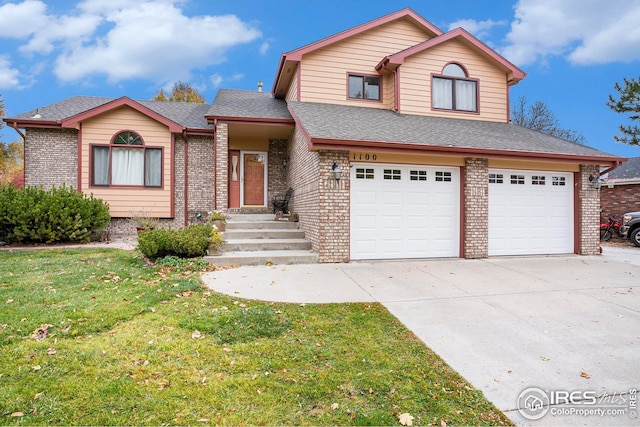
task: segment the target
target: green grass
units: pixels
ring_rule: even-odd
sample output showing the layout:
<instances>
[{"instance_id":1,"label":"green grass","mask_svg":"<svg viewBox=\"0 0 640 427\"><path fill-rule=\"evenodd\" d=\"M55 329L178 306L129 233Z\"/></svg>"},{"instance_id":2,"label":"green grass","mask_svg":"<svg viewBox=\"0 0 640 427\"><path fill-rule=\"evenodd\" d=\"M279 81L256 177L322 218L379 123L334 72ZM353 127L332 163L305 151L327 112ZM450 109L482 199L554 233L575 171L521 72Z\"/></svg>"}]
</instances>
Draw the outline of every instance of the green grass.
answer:
<instances>
[{"instance_id":1,"label":"green grass","mask_svg":"<svg viewBox=\"0 0 640 427\"><path fill-rule=\"evenodd\" d=\"M213 293L202 286L198 271L202 264L166 263L172 267L149 266L136 253L107 249L0 251L0 425L399 425L399 414L410 413L415 425L439 424L492 425L511 424L508 419L378 304L336 304L320 305L274 304L243 300ZM47 329L38 336L34 333L38 328Z\"/></svg>"}]
</instances>

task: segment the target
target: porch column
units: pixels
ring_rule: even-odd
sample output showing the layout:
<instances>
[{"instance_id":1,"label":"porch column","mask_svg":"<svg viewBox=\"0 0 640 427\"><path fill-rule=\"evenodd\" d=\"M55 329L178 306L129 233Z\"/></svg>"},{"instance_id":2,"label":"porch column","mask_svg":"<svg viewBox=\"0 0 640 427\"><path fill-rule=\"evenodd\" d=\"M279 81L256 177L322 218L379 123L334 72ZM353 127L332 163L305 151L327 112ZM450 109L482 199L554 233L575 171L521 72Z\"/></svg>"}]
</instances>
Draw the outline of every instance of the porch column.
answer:
<instances>
[{"instance_id":1,"label":"porch column","mask_svg":"<svg viewBox=\"0 0 640 427\"><path fill-rule=\"evenodd\" d=\"M213 165L215 168L216 187L215 204L216 209L224 211L228 211L228 149L229 145L228 140L228 127L227 123L217 123L215 137L215 165Z\"/></svg>"},{"instance_id":2,"label":"porch column","mask_svg":"<svg viewBox=\"0 0 640 427\"><path fill-rule=\"evenodd\" d=\"M465 159L463 200L461 200L462 206L464 207L463 216L464 223L462 237L463 257L469 259L488 257L488 219L489 215L488 210L488 159L480 158L467 158Z\"/></svg>"},{"instance_id":3,"label":"porch column","mask_svg":"<svg viewBox=\"0 0 640 427\"><path fill-rule=\"evenodd\" d=\"M580 165L580 172L575 174L575 187L577 194L577 206L576 213L579 217L574 219L576 225L577 252L581 255L592 255L599 254L600 190L595 189L593 185L589 180L589 176L593 176L596 180L599 178L599 165Z\"/></svg>"},{"instance_id":4,"label":"porch column","mask_svg":"<svg viewBox=\"0 0 640 427\"><path fill-rule=\"evenodd\" d=\"M319 198L318 202L319 214L318 250L320 262L349 262L350 258L350 181L348 152L336 151L319 151ZM332 168L334 161L343 171L341 179L336 181Z\"/></svg>"}]
</instances>

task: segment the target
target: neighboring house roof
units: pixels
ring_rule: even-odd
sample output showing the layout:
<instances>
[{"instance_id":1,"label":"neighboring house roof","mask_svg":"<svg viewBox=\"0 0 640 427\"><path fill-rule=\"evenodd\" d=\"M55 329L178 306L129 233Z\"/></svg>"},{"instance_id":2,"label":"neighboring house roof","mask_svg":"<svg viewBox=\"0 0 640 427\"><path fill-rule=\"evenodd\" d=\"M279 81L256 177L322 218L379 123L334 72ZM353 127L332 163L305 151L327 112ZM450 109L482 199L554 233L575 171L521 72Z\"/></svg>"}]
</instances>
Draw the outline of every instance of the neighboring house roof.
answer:
<instances>
[{"instance_id":1,"label":"neighboring house roof","mask_svg":"<svg viewBox=\"0 0 640 427\"><path fill-rule=\"evenodd\" d=\"M272 93L280 95L282 88L278 89L282 84L288 84L288 79L283 79L283 71L288 64L293 64L299 62L304 54L306 54L379 26L399 19L409 19L422 28L434 36L439 36L444 32L425 19L410 8L405 8L349 29L283 54L274 81Z\"/></svg>"},{"instance_id":2,"label":"neighboring house roof","mask_svg":"<svg viewBox=\"0 0 640 427\"><path fill-rule=\"evenodd\" d=\"M640 181L640 157L634 157L625 162L620 166L608 174L607 180L629 180Z\"/></svg>"},{"instance_id":3,"label":"neighboring house roof","mask_svg":"<svg viewBox=\"0 0 640 427\"><path fill-rule=\"evenodd\" d=\"M442 34L399 52L386 57L375 67L378 70L388 63L397 66L401 65L407 57L423 51L453 39L460 39L473 46L486 55L492 61L500 66L509 72L509 84L516 84L526 76L527 74L462 28L457 28L446 33Z\"/></svg>"},{"instance_id":4,"label":"neighboring house roof","mask_svg":"<svg viewBox=\"0 0 640 427\"><path fill-rule=\"evenodd\" d=\"M204 117L212 105L180 102L144 101L135 101L126 97L114 98L76 96L31 111L4 119L8 123L16 123L17 127L42 126L60 127L67 120L73 122L73 118L82 117L90 117L92 111L98 113L103 112L101 106L106 111L117 106L126 105L134 106L139 105L145 108L139 110L147 109L160 116L184 128L199 129L212 129Z\"/></svg>"},{"instance_id":5,"label":"neighboring house roof","mask_svg":"<svg viewBox=\"0 0 640 427\"><path fill-rule=\"evenodd\" d=\"M559 159L571 161L603 161L609 163L620 162L620 158L593 148L565 140L510 123L493 122L402 114L388 110L328 104L297 102L289 102L289 107L296 122L304 131L311 147L315 149L360 149L373 148L410 150L446 154L472 155L475 153L489 155L493 157L530 157L538 159Z\"/></svg>"},{"instance_id":6,"label":"neighboring house roof","mask_svg":"<svg viewBox=\"0 0 640 427\"><path fill-rule=\"evenodd\" d=\"M208 119L223 118L227 121L245 121L280 122L293 123L293 119L287 108L286 102L280 99L274 98L270 92L262 92L242 90L219 89L218 93L206 115Z\"/></svg>"}]
</instances>

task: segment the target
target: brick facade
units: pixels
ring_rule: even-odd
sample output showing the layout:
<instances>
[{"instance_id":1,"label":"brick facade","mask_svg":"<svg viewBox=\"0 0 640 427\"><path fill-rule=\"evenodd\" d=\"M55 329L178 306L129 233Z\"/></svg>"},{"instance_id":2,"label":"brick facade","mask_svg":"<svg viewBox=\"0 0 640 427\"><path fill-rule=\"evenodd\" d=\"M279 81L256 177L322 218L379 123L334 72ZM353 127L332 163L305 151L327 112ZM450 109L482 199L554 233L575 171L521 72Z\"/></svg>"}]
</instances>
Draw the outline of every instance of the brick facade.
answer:
<instances>
[{"instance_id":1,"label":"brick facade","mask_svg":"<svg viewBox=\"0 0 640 427\"><path fill-rule=\"evenodd\" d=\"M319 231L318 250L320 262L350 262L350 181L348 152L340 151L319 151L319 176L318 207ZM334 161L343 171L341 179L336 181L332 168Z\"/></svg>"},{"instance_id":2,"label":"brick facade","mask_svg":"<svg viewBox=\"0 0 640 427\"><path fill-rule=\"evenodd\" d=\"M464 200L460 202L464 203L464 211L463 242L463 252L462 257L470 259L488 257L488 235L489 231L488 192L488 159L478 158L466 158L463 173Z\"/></svg>"},{"instance_id":3,"label":"brick facade","mask_svg":"<svg viewBox=\"0 0 640 427\"><path fill-rule=\"evenodd\" d=\"M78 189L78 131L74 129L48 129L30 128L26 134L24 152L25 158L25 185L41 186L48 189L54 186L58 187L64 185Z\"/></svg>"},{"instance_id":4,"label":"brick facade","mask_svg":"<svg viewBox=\"0 0 640 427\"><path fill-rule=\"evenodd\" d=\"M210 136L188 136L188 223L196 221L196 214L199 213L205 215L210 211L214 210L214 176L215 172L214 149L213 138ZM228 156L225 153L225 160ZM226 166L223 170L226 172Z\"/></svg>"},{"instance_id":5,"label":"brick facade","mask_svg":"<svg viewBox=\"0 0 640 427\"><path fill-rule=\"evenodd\" d=\"M228 192L228 158L229 142L228 125L225 123L218 123L216 126L215 141L215 145L214 149L215 153L215 162L216 166L215 173L215 209L226 211L228 210L229 203Z\"/></svg>"},{"instance_id":6,"label":"brick facade","mask_svg":"<svg viewBox=\"0 0 640 427\"><path fill-rule=\"evenodd\" d=\"M600 191L595 189L593 185L589 180L589 176L593 176L597 178L599 175L599 167L596 165L580 165L580 172L576 174L576 190L578 193L578 216L575 220L577 224L578 240L578 254L583 255L594 255L599 253L599 227Z\"/></svg>"},{"instance_id":7,"label":"brick facade","mask_svg":"<svg viewBox=\"0 0 640 427\"><path fill-rule=\"evenodd\" d=\"M601 213L600 218L601 222L606 222L610 215L619 220L625 213L640 211L640 184L634 184L624 185L616 183L610 188L605 182L600 191L600 201Z\"/></svg>"},{"instance_id":8,"label":"brick facade","mask_svg":"<svg viewBox=\"0 0 640 427\"><path fill-rule=\"evenodd\" d=\"M318 193L319 183L319 154L308 150L307 142L300 129L296 127L288 143L287 155L289 156L289 162L286 172L288 186L294 187L294 191L289 205L290 211L299 214L300 228L305 231L306 238L311 241L313 250L319 253L319 197Z\"/></svg>"},{"instance_id":9,"label":"brick facade","mask_svg":"<svg viewBox=\"0 0 640 427\"><path fill-rule=\"evenodd\" d=\"M271 201L275 195L282 196L287 190L287 172L286 170L289 165L289 161L287 151L287 139L269 139L268 164L268 192L267 207L270 213L271 211ZM287 159L287 166L282 165L285 159Z\"/></svg>"}]
</instances>

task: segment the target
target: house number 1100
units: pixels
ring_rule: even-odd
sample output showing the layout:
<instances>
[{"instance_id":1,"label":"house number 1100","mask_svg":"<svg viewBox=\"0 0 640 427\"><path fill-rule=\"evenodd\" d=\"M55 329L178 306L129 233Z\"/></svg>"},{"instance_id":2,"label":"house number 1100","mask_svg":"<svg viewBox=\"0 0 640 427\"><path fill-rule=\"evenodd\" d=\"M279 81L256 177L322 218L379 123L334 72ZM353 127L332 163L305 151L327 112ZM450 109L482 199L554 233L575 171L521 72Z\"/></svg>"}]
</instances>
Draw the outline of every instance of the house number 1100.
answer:
<instances>
[{"instance_id":1,"label":"house number 1100","mask_svg":"<svg viewBox=\"0 0 640 427\"><path fill-rule=\"evenodd\" d=\"M376 154L362 153L354 153L353 155L353 159L351 160L363 160L367 161L371 160L375 161L377 160L377 156Z\"/></svg>"}]
</instances>

